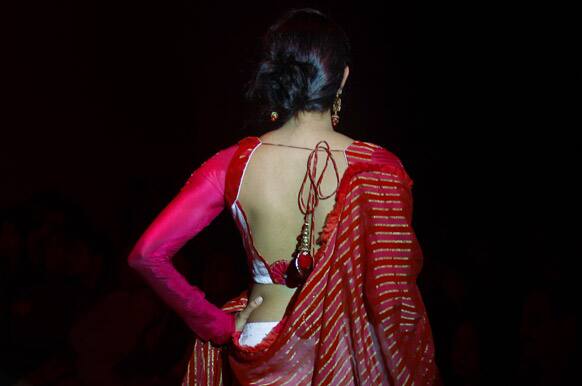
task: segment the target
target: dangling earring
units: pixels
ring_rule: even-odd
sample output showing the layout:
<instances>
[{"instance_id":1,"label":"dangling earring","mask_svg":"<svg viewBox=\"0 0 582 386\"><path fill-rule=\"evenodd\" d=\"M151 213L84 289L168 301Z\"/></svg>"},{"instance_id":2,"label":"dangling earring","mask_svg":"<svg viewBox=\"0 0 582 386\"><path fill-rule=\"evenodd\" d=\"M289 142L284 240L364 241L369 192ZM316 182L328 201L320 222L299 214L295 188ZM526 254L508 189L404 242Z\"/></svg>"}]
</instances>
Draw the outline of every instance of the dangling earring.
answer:
<instances>
[{"instance_id":1,"label":"dangling earring","mask_svg":"<svg viewBox=\"0 0 582 386\"><path fill-rule=\"evenodd\" d=\"M332 120L332 124L335 128L339 122L339 118L340 120L339 114L338 114L341 109L341 98L342 90L341 88L337 91L336 96L332 107L333 111Z\"/></svg>"},{"instance_id":2,"label":"dangling earring","mask_svg":"<svg viewBox=\"0 0 582 386\"><path fill-rule=\"evenodd\" d=\"M271 121L273 121L273 122L277 120L278 118L278 113L276 111L272 111L271 114Z\"/></svg>"}]
</instances>

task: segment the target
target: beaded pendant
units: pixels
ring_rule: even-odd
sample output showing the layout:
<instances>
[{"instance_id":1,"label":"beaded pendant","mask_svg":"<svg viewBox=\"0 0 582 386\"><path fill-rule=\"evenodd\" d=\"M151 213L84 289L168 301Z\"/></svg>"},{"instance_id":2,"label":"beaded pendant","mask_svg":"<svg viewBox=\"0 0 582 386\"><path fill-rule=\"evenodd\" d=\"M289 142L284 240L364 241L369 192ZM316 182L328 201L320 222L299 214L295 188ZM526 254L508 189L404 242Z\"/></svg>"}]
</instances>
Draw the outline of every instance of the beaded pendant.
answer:
<instances>
[{"instance_id":1,"label":"beaded pendant","mask_svg":"<svg viewBox=\"0 0 582 386\"><path fill-rule=\"evenodd\" d=\"M313 268L313 258L311 254L311 230L309 221L305 221L303 225L301 233L298 238L300 243L295 253L294 264L301 278L306 278L309 274Z\"/></svg>"},{"instance_id":2,"label":"beaded pendant","mask_svg":"<svg viewBox=\"0 0 582 386\"><path fill-rule=\"evenodd\" d=\"M303 284L314 268L314 260L311 251L311 230L310 221L305 220L301 232L297 239L298 241L298 245L294 253L286 274L285 273L285 278L289 287L293 288Z\"/></svg>"}]
</instances>

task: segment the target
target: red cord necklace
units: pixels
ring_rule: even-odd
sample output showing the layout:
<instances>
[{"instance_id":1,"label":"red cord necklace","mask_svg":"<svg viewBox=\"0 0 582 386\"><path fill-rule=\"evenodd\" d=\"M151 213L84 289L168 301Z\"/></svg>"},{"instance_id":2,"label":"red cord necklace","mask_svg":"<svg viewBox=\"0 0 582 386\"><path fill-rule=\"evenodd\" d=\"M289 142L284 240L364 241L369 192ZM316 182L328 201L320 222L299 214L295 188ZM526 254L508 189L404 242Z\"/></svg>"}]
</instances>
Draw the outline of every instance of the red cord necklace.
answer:
<instances>
[{"instance_id":1,"label":"red cord necklace","mask_svg":"<svg viewBox=\"0 0 582 386\"><path fill-rule=\"evenodd\" d=\"M265 144L301 148L311 150L307 160L307 170L302 182L298 195L298 204L299 208L304 215L304 222L300 233L297 238L298 244L295 251L290 265L294 267L296 276L295 281L303 283L313 270L314 262L312 251L312 244L314 240L313 230L315 223L315 209L318 204L320 199L326 199L331 197L338 190L340 180L336 162L332 155L330 147L326 140L322 140L317 143L314 149L306 148L295 146L269 143L263 142ZM324 196L321 191L321 183L330 159L334 167L337 183L336 188L328 195ZM321 174L317 180L318 152L321 144L326 153L326 160L325 165ZM308 176L310 181L307 202L304 201L303 193Z\"/></svg>"}]
</instances>

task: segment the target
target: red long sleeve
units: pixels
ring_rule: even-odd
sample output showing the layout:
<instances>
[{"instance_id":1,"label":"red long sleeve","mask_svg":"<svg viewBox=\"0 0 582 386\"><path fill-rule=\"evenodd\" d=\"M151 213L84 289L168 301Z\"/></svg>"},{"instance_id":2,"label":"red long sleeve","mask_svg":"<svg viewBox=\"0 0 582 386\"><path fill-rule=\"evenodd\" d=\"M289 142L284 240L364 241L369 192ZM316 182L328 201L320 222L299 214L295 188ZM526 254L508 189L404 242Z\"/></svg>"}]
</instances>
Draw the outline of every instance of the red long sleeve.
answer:
<instances>
[{"instance_id":1,"label":"red long sleeve","mask_svg":"<svg viewBox=\"0 0 582 386\"><path fill-rule=\"evenodd\" d=\"M181 316L194 333L204 340L210 340L218 344L226 344L235 330L235 319L233 314L224 312L218 307L206 300L204 292L189 283L174 267L171 260L178 250L216 218L225 207L224 191L226 170L237 146L236 144L217 152L193 172L177 194L147 228L133 248L128 258L128 264L140 274L163 300Z\"/></svg>"}]
</instances>

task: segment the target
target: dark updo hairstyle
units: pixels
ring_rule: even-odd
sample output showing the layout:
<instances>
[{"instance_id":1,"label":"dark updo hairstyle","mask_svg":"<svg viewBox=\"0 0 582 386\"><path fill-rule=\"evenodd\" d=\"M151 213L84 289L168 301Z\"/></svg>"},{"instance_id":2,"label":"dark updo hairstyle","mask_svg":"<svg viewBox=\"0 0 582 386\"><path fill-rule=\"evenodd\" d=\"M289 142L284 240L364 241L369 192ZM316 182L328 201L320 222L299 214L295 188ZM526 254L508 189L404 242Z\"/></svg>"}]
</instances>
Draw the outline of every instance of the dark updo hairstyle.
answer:
<instances>
[{"instance_id":1,"label":"dark updo hairstyle","mask_svg":"<svg viewBox=\"0 0 582 386\"><path fill-rule=\"evenodd\" d=\"M290 9L269 28L262 40L262 57L255 74L249 82L245 97L250 101L258 101L259 121L270 120L271 111L276 111L279 116L277 124L281 125L302 111L316 111L323 112L331 108L337 92L341 85L345 66L351 64L350 53L351 49L347 34L330 18L314 8Z\"/></svg>"}]
</instances>

